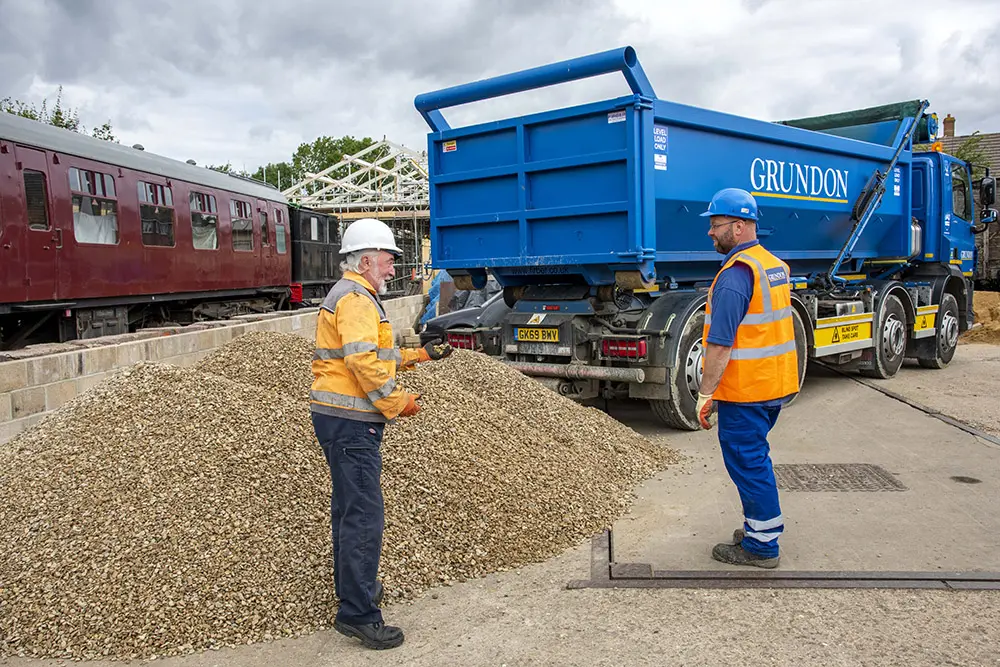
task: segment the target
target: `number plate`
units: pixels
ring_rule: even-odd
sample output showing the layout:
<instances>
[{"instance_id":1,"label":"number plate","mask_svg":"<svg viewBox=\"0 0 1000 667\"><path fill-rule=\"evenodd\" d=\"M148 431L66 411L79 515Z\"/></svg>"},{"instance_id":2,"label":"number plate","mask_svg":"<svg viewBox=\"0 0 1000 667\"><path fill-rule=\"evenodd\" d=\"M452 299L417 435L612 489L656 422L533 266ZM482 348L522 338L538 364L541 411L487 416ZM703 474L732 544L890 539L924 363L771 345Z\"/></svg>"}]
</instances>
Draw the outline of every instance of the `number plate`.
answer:
<instances>
[{"instance_id":1,"label":"number plate","mask_svg":"<svg viewBox=\"0 0 1000 667\"><path fill-rule=\"evenodd\" d=\"M557 328L522 328L518 327L514 329L514 341L537 342L550 342L555 343L559 342L559 332Z\"/></svg>"}]
</instances>

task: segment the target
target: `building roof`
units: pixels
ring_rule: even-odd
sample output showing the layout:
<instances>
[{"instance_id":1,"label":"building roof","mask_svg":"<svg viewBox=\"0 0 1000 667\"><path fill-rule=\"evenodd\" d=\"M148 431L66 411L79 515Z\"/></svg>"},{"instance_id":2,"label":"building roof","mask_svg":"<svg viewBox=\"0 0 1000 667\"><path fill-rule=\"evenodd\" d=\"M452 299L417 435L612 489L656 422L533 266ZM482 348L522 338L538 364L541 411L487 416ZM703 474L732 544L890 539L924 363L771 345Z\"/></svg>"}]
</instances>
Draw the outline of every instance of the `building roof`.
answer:
<instances>
[{"instance_id":1,"label":"building roof","mask_svg":"<svg viewBox=\"0 0 1000 667\"><path fill-rule=\"evenodd\" d=\"M981 134L976 135L982 139L980 145L985 155L991 170L995 172L1000 172L1000 133ZM962 135L964 136L941 137L937 140L942 143L945 153L952 154L967 140L973 135Z\"/></svg>"},{"instance_id":2,"label":"building roof","mask_svg":"<svg viewBox=\"0 0 1000 667\"><path fill-rule=\"evenodd\" d=\"M170 158L112 142L101 140L82 134L8 113L0 112L0 139L61 153L111 164L193 184L199 184L284 204L288 201L275 187L260 182L193 165Z\"/></svg>"}]
</instances>

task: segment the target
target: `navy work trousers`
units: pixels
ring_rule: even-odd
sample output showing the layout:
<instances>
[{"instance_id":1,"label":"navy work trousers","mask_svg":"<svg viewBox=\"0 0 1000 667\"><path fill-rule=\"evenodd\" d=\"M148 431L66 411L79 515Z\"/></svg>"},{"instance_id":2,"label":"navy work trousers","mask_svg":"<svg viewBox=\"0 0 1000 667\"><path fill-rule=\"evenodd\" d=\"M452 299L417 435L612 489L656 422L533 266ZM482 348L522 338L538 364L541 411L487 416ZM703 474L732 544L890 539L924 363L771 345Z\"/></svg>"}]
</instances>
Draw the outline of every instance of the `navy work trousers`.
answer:
<instances>
[{"instance_id":1,"label":"navy work trousers","mask_svg":"<svg viewBox=\"0 0 1000 667\"><path fill-rule=\"evenodd\" d=\"M781 409L779 405L768 406L718 402L718 432L725 466L738 491L743 507L745 536L741 544L746 551L767 558L779 556L778 538L783 531L783 522L767 437L776 422Z\"/></svg>"},{"instance_id":2,"label":"navy work trousers","mask_svg":"<svg viewBox=\"0 0 1000 667\"><path fill-rule=\"evenodd\" d=\"M374 604L373 597L381 553L384 524L384 504L380 481L382 462L380 447L385 424L363 422L312 412L312 419L315 431L329 466L332 484L331 503L331 525L334 566L335 591L340 601L336 620L354 625L382 622L381 610Z\"/></svg>"}]
</instances>

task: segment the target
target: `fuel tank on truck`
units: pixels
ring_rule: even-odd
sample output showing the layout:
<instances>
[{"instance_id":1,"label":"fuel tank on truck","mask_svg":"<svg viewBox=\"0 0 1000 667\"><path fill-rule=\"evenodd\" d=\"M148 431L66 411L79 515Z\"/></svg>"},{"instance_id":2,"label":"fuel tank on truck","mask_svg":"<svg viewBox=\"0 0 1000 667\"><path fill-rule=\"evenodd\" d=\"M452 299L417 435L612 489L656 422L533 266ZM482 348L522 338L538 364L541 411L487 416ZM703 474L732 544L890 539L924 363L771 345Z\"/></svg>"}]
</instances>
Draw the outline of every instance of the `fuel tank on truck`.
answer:
<instances>
[{"instance_id":1,"label":"fuel tank on truck","mask_svg":"<svg viewBox=\"0 0 1000 667\"><path fill-rule=\"evenodd\" d=\"M852 209L875 171L886 167L902 144L896 167L886 177L884 196L842 269L857 270L865 260L907 258L913 255L911 216L911 142L936 131L936 119L925 115L919 102L801 121L765 122L658 99L631 46L417 96L415 104L432 129L428 140L433 266L483 282L488 268L504 286L565 282L598 285L629 282L681 284L712 280L721 260L707 235L708 220L700 216L715 192L728 186L746 189L756 197L762 214L757 230L763 244L789 264L795 276L827 272L853 231ZM622 72L633 94L618 98L460 128L451 128L439 109L610 72ZM914 136L906 136L914 121L919 124Z\"/></svg>"}]
</instances>

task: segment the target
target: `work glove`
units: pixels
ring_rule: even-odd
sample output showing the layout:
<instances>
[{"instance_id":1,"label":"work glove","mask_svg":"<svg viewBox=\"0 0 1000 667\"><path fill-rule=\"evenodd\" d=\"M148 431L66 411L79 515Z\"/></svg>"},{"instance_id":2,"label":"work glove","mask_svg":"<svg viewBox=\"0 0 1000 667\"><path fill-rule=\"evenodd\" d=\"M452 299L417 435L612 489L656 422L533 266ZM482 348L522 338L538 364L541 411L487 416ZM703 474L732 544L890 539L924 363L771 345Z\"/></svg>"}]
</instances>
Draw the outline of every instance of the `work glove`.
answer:
<instances>
[{"instance_id":1,"label":"work glove","mask_svg":"<svg viewBox=\"0 0 1000 667\"><path fill-rule=\"evenodd\" d=\"M716 405L711 395L705 395L699 392L698 399L696 407L696 411L701 428L709 430L714 426L716 419Z\"/></svg>"},{"instance_id":2,"label":"work glove","mask_svg":"<svg viewBox=\"0 0 1000 667\"><path fill-rule=\"evenodd\" d=\"M415 416L421 409L421 408L417 401L421 396L420 394L407 394L407 403L403 410L401 411L400 416L404 417Z\"/></svg>"},{"instance_id":3,"label":"work glove","mask_svg":"<svg viewBox=\"0 0 1000 667\"><path fill-rule=\"evenodd\" d=\"M450 344L444 342L440 337L427 343L423 348L429 360L440 360L450 355L454 351Z\"/></svg>"}]
</instances>

